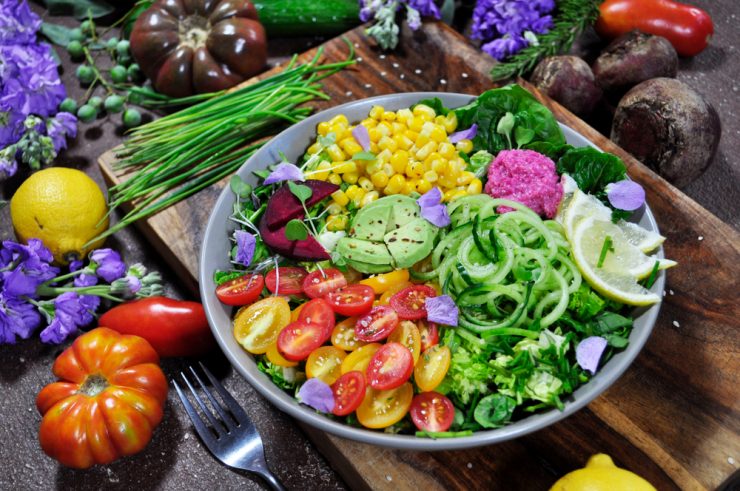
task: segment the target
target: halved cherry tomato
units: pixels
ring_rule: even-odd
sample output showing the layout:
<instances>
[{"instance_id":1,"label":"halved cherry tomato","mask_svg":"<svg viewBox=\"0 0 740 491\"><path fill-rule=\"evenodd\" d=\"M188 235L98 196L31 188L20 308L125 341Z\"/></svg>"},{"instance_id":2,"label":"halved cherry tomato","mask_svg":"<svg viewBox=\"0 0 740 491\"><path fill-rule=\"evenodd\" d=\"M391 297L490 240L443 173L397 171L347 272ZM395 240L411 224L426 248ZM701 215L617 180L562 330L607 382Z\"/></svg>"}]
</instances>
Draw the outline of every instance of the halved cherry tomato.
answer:
<instances>
[{"instance_id":1,"label":"halved cherry tomato","mask_svg":"<svg viewBox=\"0 0 740 491\"><path fill-rule=\"evenodd\" d=\"M421 341L421 352L423 352L430 348L430 347L439 343L439 331L437 325L424 319L417 320L417 327L419 328Z\"/></svg>"},{"instance_id":2,"label":"halved cherry tomato","mask_svg":"<svg viewBox=\"0 0 740 491\"><path fill-rule=\"evenodd\" d=\"M359 284L347 286L329 293L326 298L334 311L338 314L346 316L352 316L363 315L369 312L372 307L375 297L372 287Z\"/></svg>"},{"instance_id":3,"label":"halved cherry tomato","mask_svg":"<svg viewBox=\"0 0 740 491\"><path fill-rule=\"evenodd\" d=\"M452 423L454 418L455 410L451 401L445 396L436 392L423 392L414 396L409 410L412 420L418 429L423 431L436 432L444 431L448 430Z\"/></svg>"},{"instance_id":4,"label":"halved cherry tomato","mask_svg":"<svg viewBox=\"0 0 740 491\"><path fill-rule=\"evenodd\" d=\"M407 414L413 398L413 388L410 383L406 383L395 389L389 390L376 390L368 387L364 399L356 411L357 418L360 423L367 428L376 429L388 427L398 422Z\"/></svg>"},{"instance_id":5,"label":"halved cherry tomato","mask_svg":"<svg viewBox=\"0 0 740 491\"><path fill-rule=\"evenodd\" d=\"M311 298L319 298L324 296L331 292L347 286L347 280L340 270L328 268L330 269L317 270L308 274L303 281L302 285L304 293Z\"/></svg>"},{"instance_id":6,"label":"halved cherry tomato","mask_svg":"<svg viewBox=\"0 0 740 491\"><path fill-rule=\"evenodd\" d=\"M306 363L306 376L309 378L318 378L329 385L333 384L341 375L341 365L347 354L342 350L333 346L322 346L312 351L308 357Z\"/></svg>"},{"instance_id":7,"label":"halved cherry tomato","mask_svg":"<svg viewBox=\"0 0 740 491\"><path fill-rule=\"evenodd\" d=\"M291 322L294 322L298 320L301 311L306 304L307 303L303 303L299 305L298 305L295 309L291 311Z\"/></svg>"},{"instance_id":8,"label":"halved cherry tomato","mask_svg":"<svg viewBox=\"0 0 740 491\"><path fill-rule=\"evenodd\" d=\"M405 346L396 342L388 342L381 347L372 357L366 371L370 386L375 389L382 390L387 390L396 388L408 381L414 369L413 357L409 349Z\"/></svg>"},{"instance_id":9,"label":"halved cherry tomato","mask_svg":"<svg viewBox=\"0 0 740 491\"><path fill-rule=\"evenodd\" d=\"M349 354L342 363L341 368L341 373L344 374L353 371L359 371L364 374L365 374L371 359L375 353L379 350L382 345L378 343L372 343L361 347Z\"/></svg>"},{"instance_id":10,"label":"halved cherry tomato","mask_svg":"<svg viewBox=\"0 0 740 491\"><path fill-rule=\"evenodd\" d=\"M427 314L425 306L425 302L426 298L437 296L437 292L431 287L427 285L414 285L401 290L390 298L390 306L397 312L399 317L403 319L415 320L425 318Z\"/></svg>"},{"instance_id":11,"label":"halved cherry tomato","mask_svg":"<svg viewBox=\"0 0 740 491\"><path fill-rule=\"evenodd\" d=\"M375 342L386 338L398 325L399 321L399 317L395 310L386 305L380 305L372 308L368 314L358 319L355 328L355 335L358 340L369 342Z\"/></svg>"},{"instance_id":12,"label":"halved cherry tomato","mask_svg":"<svg viewBox=\"0 0 740 491\"><path fill-rule=\"evenodd\" d=\"M374 291L377 296L385 292L391 287L408 282L409 278L409 272L405 269L400 269L388 273L371 276L359 282L360 284L370 286Z\"/></svg>"},{"instance_id":13,"label":"halved cherry tomato","mask_svg":"<svg viewBox=\"0 0 740 491\"><path fill-rule=\"evenodd\" d=\"M234 336L241 346L249 352L255 354L264 354L269 346L275 342L281 330L288 325L290 317L290 309L287 301L281 297L268 297L241 309L236 314L233 322L234 328Z\"/></svg>"},{"instance_id":14,"label":"halved cherry tomato","mask_svg":"<svg viewBox=\"0 0 740 491\"><path fill-rule=\"evenodd\" d=\"M366 381L363 373L359 371L350 371L340 376L331 386L334 396L335 404L332 413L338 416L344 416L348 415L357 409L362 402L364 398L366 390Z\"/></svg>"},{"instance_id":15,"label":"halved cherry tomato","mask_svg":"<svg viewBox=\"0 0 740 491\"><path fill-rule=\"evenodd\" d=\"M331 335L331 344L345 351L353 351L366 344L368 344L357 339L355 335L355 326L357 319L356 317L350 317L337 323Z\"/></svg>"},{"instance_id":16,"label":"halved cherry tomato","mask_svg":"<svg viewBox=\"0 0 740 491\"><path fill-rule=\"evenodd\" d=\"M408 287L413 286L413 283L406 281L408 282L404 282L394 285L392 285L382 294L377 303L383 305L387 305L389 302L391 297L400 291Z\"/></svg>"},{"instance_id":17,"label":"halved cherry tomato","mask_svg":"<svg viewBox=\"0 0 740 491\"><path fill-rule=\"evenodd\" d=\"M264 278L258 274L248 274L223 283L216 288L216 296L222 303L232 306L243 306L252 303L258 299L262 291L264 284Z\"/></svg>"},{"instance_id":18,"label":"halved cherry tomato","mask_svg":"<svg viewBox=\"0 0 740 491\"><path fill-rule=\"evenodd\" d=\"M325 299L317 298L305 303L301 309L297 319L299 321L311 324L317 324L323 328L328 340L335 325L335 315L330 304Z\"/></svg>"},{"instance_id":19,"label":"halved cherry tomato","mask_svg":"<svg viewBox=\"0 0 740 491\"><path fill-rule=\"evenodd\" d=\"M269 362L275 365L283 367L293 367L298 365L297 361L288 360L282 356L278 350L277 346L277 342L273 342L267 349L265 354Z\"/></svg>"},{"instance_id":20,"label":"halved cherry tomato","mask_svg":"<svg viewBox=\"0 0 740 491\"><path fill-rule=\"evenodd\" d=\"M310 324L300 320L289 324L281 330L277 338L277 346L280 353L287 359L293 361L298 361L306 359L315 349L324 344L330 335L330 331L326 331L324 327L318 324Z\"/></svg>"},{"instance_id":21,"label":"halved cherry tomato","mask_svg":"<svg viewBox=\"0 0 740 491\"><path fill-rule=\"evenodd\" d=\"M450 349L446 346L434 345L423 352L419 360L414 369L414 380L421 391L432 391L441 383L446 375L450 365L451 355Z\"/></svg>"},{"instance_id":22,"label":"halved cherry tomato","mask_svg":"<svg viewBox=\"0 0 740 491\"><path fill-rule=\"evenodd\" d=\"M400 322L399 326L389 335L387 342L397 342L408 348L412 355L414 366L417 362L421 353L421 335L416 323L412 321L405 320Z\"/></svg>"},{"instance_id":23,"label":"halved cherry tomato","mask_svg":"<svg viewBox=\"0 0 740 491\"><path fill-rule=\"evenodd\" d=\"M270 292L282 295L297 295L303 292L302 283L308 273L304 268L296 267L279 267L268 272L265 278L265 285Z\"/></svg>"}]
</instances>

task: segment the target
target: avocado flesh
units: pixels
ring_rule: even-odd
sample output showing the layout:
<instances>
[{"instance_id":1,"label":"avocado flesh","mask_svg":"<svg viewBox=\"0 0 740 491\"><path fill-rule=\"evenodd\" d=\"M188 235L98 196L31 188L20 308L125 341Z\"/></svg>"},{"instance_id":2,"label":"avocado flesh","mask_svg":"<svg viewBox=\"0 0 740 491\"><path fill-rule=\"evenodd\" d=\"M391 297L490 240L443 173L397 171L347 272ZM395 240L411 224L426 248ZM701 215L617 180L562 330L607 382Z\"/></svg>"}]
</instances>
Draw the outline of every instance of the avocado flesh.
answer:
<instances>
[{"instance_id":1,"label":"avocado flesh","mask_svg":"<svg viewBox=\"0 0 740 491\"><path fill-rule=\"evenodd\" d=\"M358 212L353 220L349 235L355 238L377 242L382 242L384 236L386 232L393 208L391 203L386 203L382 200L378 200L364 207Z\"/></svg>"},{"instance_id":2,"label":"avocado flesh","mask_svg":"<svg viewBox=\"0 0 740 491\"><path fill-rule=\"evenodd\" d=\"M337 250L345 259L365 263L379 265L391 265L393 260L385 244L356 238L351 238L345 237L340 240L337 245Z\"/></svg>"},{"instance_id":3,"label":"avocado flesh","mask_svg":"<svg viewBox=\"0 0 740 491\"><path fill-rule=\"evenodd\" d=\"M384 265L378 265L366 263L358 261L347 260L347 264L356 270L362 273L367 274L373 274L386 273L394 270L394 266L390 264Z\"/></svg>"},{"instance_id":4,"label":"avocado flesh","mask_svg":"<svg viewBox=\"0 0 740 491\"><path fill-rule=\"evenodd\" d=\"M420 217L420 208L415 199L404 195L394 195L388 197L392 209L392 213L388 225L386 232L389 232L401 228L413 220Z\"/></svg>"},{"instance_id":5,"label":"avocado flesh","mask_svg":"<svg viewBox=\"0 0 740 491\"><path fill-rule=\"evenodd\" d=\"M384 236L384 240L390 253L394 260L396 267L404 269L412 266L423 259L431 253L433 246L433 241L436 234L435 228L423 218L417 218L396 230L391 231Z\"/></svg>"}]
</instances>

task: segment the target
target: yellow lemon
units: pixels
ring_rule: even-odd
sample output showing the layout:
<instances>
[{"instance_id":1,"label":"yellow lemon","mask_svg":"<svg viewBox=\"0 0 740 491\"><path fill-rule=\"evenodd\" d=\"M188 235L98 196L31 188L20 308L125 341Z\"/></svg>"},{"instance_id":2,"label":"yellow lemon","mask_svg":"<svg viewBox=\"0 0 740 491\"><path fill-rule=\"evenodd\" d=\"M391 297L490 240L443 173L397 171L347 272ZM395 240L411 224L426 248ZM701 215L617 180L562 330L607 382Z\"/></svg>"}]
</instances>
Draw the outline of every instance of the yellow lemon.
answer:
<instances>
[{"instance_id":1,"label":"yellow lemon","mask_svg":"<svg viewBox=\"0 0 740 491\"><path fill-rule=\"evenodd\" d=\"M101 190L93 180L81 171L69 168L51 167L35 173L22 183L12 198L10 204L11 218L18 240L25 242L33 238L40 239L51 251L57 263L66 264L72 260L84 257L89 251L101 245L104 238L85 246L85 244L108 228L107 207L106 200Z\"/></svg>"},{"instance_id":2,"label":"yellow lemon","mask_svg":"<svg viewBox=\"0 0 740 491\"><path fill-rule=\"evenodd\" d=\"M629 471L616 467L611 458L605 454L596 454L589 459L585 467L569 473L560 479L551 487L550 491L657 491L650 483L641 477Z\"/></svg>"}]
</instances>

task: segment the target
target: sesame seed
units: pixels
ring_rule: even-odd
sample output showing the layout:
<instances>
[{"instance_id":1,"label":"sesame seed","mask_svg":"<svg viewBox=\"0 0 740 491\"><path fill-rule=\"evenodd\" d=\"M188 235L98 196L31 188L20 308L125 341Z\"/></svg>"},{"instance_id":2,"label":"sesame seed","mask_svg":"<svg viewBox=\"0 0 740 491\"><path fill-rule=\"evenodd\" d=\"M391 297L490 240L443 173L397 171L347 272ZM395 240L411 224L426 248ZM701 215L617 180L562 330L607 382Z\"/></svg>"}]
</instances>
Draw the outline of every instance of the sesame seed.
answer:
<instances>
[{"instance_id":1,"label":"sesame seed","mask_svg":"<svg viewBox=\"0 0 740 491\"><path fill-rule=\"evenodd\" d=\"M361 57L357 57L356 60L358 63L363 61L363 58Z\"/></svg>"},{"instance_id":2,"label":"sesame seed","mask_svg":"<svg viewBox=\"0 0 740 491\"><path fill-rule=\"evenodd\" d=\"M732 457L728 457L727 460L728 464L733 465L735 464L735 459Z\"/></svg>"},{"instance_id":3,"label":"sesame seed","mask_svg":"<svg viewBox=\"0 0 740 491\"><path fill-rule=\"evenodd\" d=\"M663 290L662 295L664 298L666 296L666 292L667 291Z\"/></svg>"},{"instance_id":4,"label":"sesame seed","mask_svg":"<svg viewBox=\"0 0 740 491\"><path fill-rule=\"evenodd\" d=\"M353 95L353 92L351 91L347 91L345 94L345 96L349 97Z\"/></svg>"},{"instance_id":5,"label":"sesame seed","mask_svg":"<svg viewBox=\"0 0 740 491\"><path fill-rule=\"evenodd\" d=\"M465 72L464 72L461 74L462 78L468 78L469 75Z\"/></svg>"},{"instance_id":6,"label":"sesame seed","mask_svg":"<svg viewBox=\"0 0 740 491\"><path fill-rule=\"evenodd\" d=\"M358 43L354 43L354 47L357 48L359 48L359 44Z\"/></svg>"},{"instance_id":7,"label":"sesame seed","mask_svg":"<svg viewBox=\"0 0 740 491\"><path fill-rule=\"evenodd\" d=\"M422 72L422 70L417 68L416 70L415 68L415 73L417 74L421 74Z\"/></svg>"},{"instance_id":8,"label":"sesame seed","mask_svg":"<svg viewBox=\"0 0 740 491\"><path fill-rule=\"evenodd\" d=\"M370 88L372 87L372 84L368 83L364 85L364 87L369 89Z\"/></svg>"},{"instance_id":9,"label":"sesame seed","mask_svg":"<svg viewBox=\"0 0 740 491\"><path fill-rule=\"evenodd\" d=\"M382 60L386 58L386 55L382 54L378 57Z\"/></svg>"},{"instance_id":10,"label":"sesame seed","mask_svg":"<svg viewBox=\"0 0 740 491\"><path fill-rule=\"evenodd\" d=\"M680 326L679 322L674 320L672 323L676 328L679 328Z\"/></svg>"},{"instance_id":11,"label":"sesame seed","mask_svg":"<svg viewBox=\"0 0 740 491\"><path fill-rule=\"evenodd\" d=\"M471 469L473 468L473 464L470 462L467 463L467 468Z\"/></svg>"},{"instance_id":12,"label":"sesame seed","mask_svg":"<svg viewBox=\"0 0 740 491\"><path fill-rule=\"evenodd\" d=\"M400 78L399 76L400 79L405 79L405 74L400 74Z\"/></svg>"},{"instance_id":13,"label":"sesame seed","mask_svg":"<svg viewBox=\"0 0 740 491\"><path fill-rule=\"evenodd\" d=\"M674 295L674 291L671 289L670 288L669 293L670 295Z\"/></svg>"},{"instance_id":14,"label":"sesame seed","mask_svg":"<svg viewBox=\"0 0 740 491\"><path fill-rule=\"evenodd\" d=\"M698 236L698 240L701 241L705 238L702 236Z\"/></svg>"},{"instance_id":15,"label":"sesame seed","mask_svg":"<svg viewBox=\"0 0 740 491\"><path fill-rule=\"evenodd\" d=\"M446 85L447 83L446 79L440 79L440 81L439 81L441 85Z\"/></svg>"},{"instance_id":16,"label":"sesame seed","mask_svg":"<svg viewBox=\"0 0 740 491\"><path fill-rule=\"evenodd\" d=\"M386 475L386 480L389 482L393 481L392 480L392 476L390 475Z\"/></svg>"},{"instance_id":17,"label":"sesame seed","mask_svg":"<svg viewBox=\"0 0 740 491\"><path fill-rule=\"evenodd\" d=\"M400 65L396 62L393 62L392 65L395 68L399 68Z\"/></svg>"},{"instance_id":18,"label":"sesame seed","mask_svg":"<svg viewBox=\"0 0 740 491\"><path fill-rule=\"evenodd\" d=\"M383 71L379 74L383 77L385 77L387 73L388 72Z\"/></svg>"}]
</instances>

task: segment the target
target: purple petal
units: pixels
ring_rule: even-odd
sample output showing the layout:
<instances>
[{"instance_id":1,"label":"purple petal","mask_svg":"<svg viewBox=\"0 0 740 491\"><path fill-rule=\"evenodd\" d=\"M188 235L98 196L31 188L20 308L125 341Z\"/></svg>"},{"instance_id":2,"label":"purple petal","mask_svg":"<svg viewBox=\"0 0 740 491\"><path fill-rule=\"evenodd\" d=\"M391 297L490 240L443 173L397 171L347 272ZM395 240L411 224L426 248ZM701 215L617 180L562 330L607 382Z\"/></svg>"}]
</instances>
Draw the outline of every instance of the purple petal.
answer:
<instances>
[{"instance_id":1,"label":"purple petal","mask_svg":"<svg viewBox=\"0 0 740 491\"><path fill-rule=\"evenodd\" d=\"M471 127L465 130L459 131L454 133L449 136L449 141L452 143L457 143L464 139L472 140L477 135L477 131L478 125L474 123Z\"/></svg>"},{"instance_id":2,"label":"purple petal","mask_svg":"<svg viewBox=\"0 0 740 491\"><path fill-rule=\"evenodd\" d=\"M274 171L265 179L263 184L267 185L285 181L304 181L304 175L300 168L293 164L285 162L282 163L278 164Z\"/></svg>"},{"instance_id":3,"label":"purple petal","mask_svg":"<svg viewBox=\"0 0 740 491\"><path fill-rule=\"evenodd\" d=\"M435 206L441 204L442 195L442 191L437 187L435 187L430 190L422 195L418 200L417 198L417 204L422 208Z\"/></svg>"},{"instance_id":4,"label":"purple petal","mask_svg":"<svg viewBox=\"0 0 740 491\"><path fill-rule=\"evenodd\" d=\"M251 263L254 255L256 244L256 238L251 234L245 231L238 230L233 233L237 244L237 249L235 261L248 267Z\"/></svg>"},{"instance_id":5,"label":"purple petal","mask_svg":"<svg viewBox=\"0 0 740 491\"><path fill-rule=\"evenodd\" d=\"M334 409L335 403L333 393L330 386L318 378L309 378L301 387L297 396L298 400L312 408L325 413L329 413Z\"/></svg>"},{"instance_id":6,"label":"purple petal","mask_svg":"<svg viewBox=\"0 0 740 491\"><path fill-rule=\"evenodd\" d=\"M367 129L364 125L359 124L352 129L352 134L357 143L362 147L364 151L370 151L371 143L369 133Z\"/></svg>"},{"instance_id":7,"label":"purple petal","mask_svg":"<svg viewBox=\"0 0 740 491\"><path fill-rule=\"evenodd\" d=\"M122 260L120 254L114 250L109 248L93 250L90 256L91 261L97 264L95 271L98 276L110 284L117 279L121 278L124 274L126 270L126 265Z\"/></svg>"},{"instance_id":8,"label":"purple petal","mask_svg":"<svg viewBox=\"0 0 740 491\"><path fill-rule=\"evenodd\" d=\"M451 222L446 206L442 204L430 207L422 208L421 212L421 216L434 225L441 228L448 226Z\"/></svg>"},{"instance_id":9,"label":"purple petal","mask_svg":"<svg viewBox=\"0 0 740 491\"><path fill-rule=\"evenodd\" d=\"M592 336L581 341L576 348L576 358L577 362L583 369L595 374L598 367L599 361L607 345L607 339L597 336Z\"/></svg>"},{"instance_id":10,"label":"purple petal","mask_svg":"<svg viewBox=\"0 0 740 491\"><path fill-rule=\"evenodd\" d=\"M427 319L432 322L449 326L458 326L458 321L459 311L453 299L448 294L435 297L428 297L425 301L425 306L427 313Z\"/></svg>"},{"instance_id":11,"label":"purple petal","mask_svg":"<svg viewBox=\"0 0 740 491\"><path fill-rule=\"evenodd\" d=\"M628 180L624 180L615 183L611 183L606 186L607 197L611 205L615 208L622 210L632 211L641 207L645 201L645 191L643 187L634 181Z\"/></svg>"}]
</instances>

